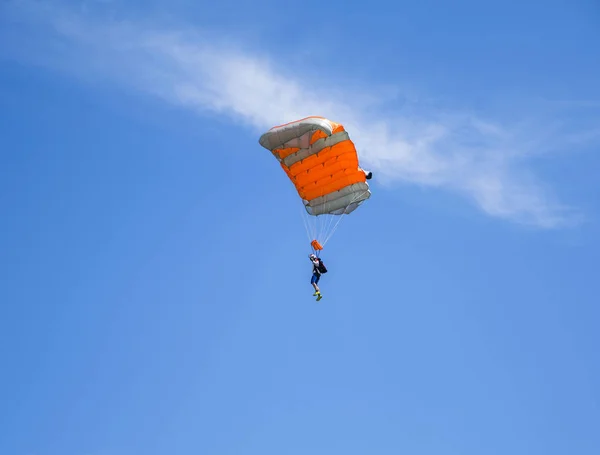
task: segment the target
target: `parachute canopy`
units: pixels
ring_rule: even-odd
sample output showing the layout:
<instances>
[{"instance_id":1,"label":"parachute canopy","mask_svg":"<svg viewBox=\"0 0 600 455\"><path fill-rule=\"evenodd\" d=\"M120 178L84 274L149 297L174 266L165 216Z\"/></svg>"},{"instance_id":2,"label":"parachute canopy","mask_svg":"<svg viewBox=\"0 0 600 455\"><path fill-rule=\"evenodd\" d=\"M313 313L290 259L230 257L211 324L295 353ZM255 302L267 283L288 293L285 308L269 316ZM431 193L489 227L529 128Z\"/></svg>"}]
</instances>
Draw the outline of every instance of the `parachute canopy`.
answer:
<instances>
[{"instance_id":1,"label":"parachute canopy","mask_svg":"<svg viewBox=\"0 0 600 455\"><path fill-rule=\"evenodd\" d=\"M272 128L260 137L259 142L263 147L271 151L279 162L293 184L302 200L306 210L311 215L342 215L350 213L371 196L365 171L360 168L356 148L342 125L322 117L312 116Z\"/></svg>"}]
</instances>

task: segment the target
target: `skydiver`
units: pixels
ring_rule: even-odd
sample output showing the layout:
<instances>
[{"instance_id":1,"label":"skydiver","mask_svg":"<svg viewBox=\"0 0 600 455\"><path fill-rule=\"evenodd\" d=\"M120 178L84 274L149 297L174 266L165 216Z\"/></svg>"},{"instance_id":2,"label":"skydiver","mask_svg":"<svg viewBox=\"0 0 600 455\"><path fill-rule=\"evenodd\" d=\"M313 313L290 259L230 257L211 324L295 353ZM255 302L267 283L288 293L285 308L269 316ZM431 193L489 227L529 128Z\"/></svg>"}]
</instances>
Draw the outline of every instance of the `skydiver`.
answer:
<instances>
[{"instance_id":1,"label":"skydiver","mask_svg":"<svg viewBox=\"0 0 600 455\"><path fill-rule=\"evenodd\" d=\"M309 257L313 265L312 275L311 280L311 284L315 290L315 293L312 295L317 297L316 300L317 301L321 300L322 296L318 284L322 273L319 268L320 264L320 260L315 255L311 253Z\"/></svg>"}]
</instances>

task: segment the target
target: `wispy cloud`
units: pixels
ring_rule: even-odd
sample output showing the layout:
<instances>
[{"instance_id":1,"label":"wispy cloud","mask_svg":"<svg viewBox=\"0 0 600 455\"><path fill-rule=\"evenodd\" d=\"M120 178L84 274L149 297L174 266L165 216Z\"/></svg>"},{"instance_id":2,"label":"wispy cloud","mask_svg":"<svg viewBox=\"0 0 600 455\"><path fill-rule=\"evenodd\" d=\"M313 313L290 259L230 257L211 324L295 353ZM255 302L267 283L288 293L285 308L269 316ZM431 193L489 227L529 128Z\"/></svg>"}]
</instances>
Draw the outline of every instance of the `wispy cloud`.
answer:
<instances>
[{"instance_id":1,"label":"wispy cloud","mask_svg":"<svg viewBox=\"0 0 600 455\"><path fill-rule=\"evenodd\" d=\"M328 79L304 79L284 66L276 66L277 59L257 52L253 55L194 30L166 29L139 22L92 18L81 13L27 0L8 3L4 10L13 20L12 32L5 29L4 38L20 42L19 56L90 78L113 81L161 98L167 102L188 107L202 114L218 113L260 133L271 126L309 115L322 115L344 123L359 148L364 167L371 168L380 182L391 184L414 184L453 191L469 199L488 215L543 228L555 228L575 223L580 219L577 211L558 203L545 185L539 181L526 161L559 144L551 128L532 128L528 125L504 125L466 113L417 106L408 114L380 108L366 90L363 96L356 96L355 90L347 94L336 84L335 73ZM573 134L570 140L577 141L599 138L595 131ZM15 28L16 20L23 21ZM537 135L531 131L545 131Z\"/></svg>"}]
</instances>

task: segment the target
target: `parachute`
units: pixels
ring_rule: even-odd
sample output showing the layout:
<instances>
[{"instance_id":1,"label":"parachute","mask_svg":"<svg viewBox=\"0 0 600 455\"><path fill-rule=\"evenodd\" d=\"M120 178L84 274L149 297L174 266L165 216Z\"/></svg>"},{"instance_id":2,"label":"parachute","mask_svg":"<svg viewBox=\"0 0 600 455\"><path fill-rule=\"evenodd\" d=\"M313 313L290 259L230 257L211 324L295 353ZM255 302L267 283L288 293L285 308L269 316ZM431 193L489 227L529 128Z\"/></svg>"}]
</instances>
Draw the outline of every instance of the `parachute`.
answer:
<instances>
[{"instance_id":1,"label":"parachute","mask_svg":"<svg viewBox=\"0 0 600 455\"><path fill-rule=\"evenodd\" d=\"M371 173L360 168L356 149L343 125L319 116L312 116L274 127L260 137L259 143L274 155L296 189L304 205L305 211L305 224L313 252L320 252L336 229L343 216L351 213L370 197L371 193L366 180L371 178Z\"/></svg>"}]
</instances>

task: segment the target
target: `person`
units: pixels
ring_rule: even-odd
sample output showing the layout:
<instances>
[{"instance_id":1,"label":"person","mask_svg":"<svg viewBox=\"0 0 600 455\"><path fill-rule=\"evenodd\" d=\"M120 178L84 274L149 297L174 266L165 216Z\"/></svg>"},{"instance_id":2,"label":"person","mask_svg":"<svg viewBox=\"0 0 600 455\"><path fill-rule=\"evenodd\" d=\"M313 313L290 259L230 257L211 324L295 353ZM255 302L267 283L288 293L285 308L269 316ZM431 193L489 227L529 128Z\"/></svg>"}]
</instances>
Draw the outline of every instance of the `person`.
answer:
<instances>
[{"instance_id":1,"label":"person","mask_svg":"<svg viewBox=\"0 0 600 455\"><path fill-rule=\"evenodd\" d=\"M318 258L312 253L308 256L313 265L312 275L311 280L311 284L316 292L312 295L317 297L316 299L317 301L321 300L322 296L318 285L321 275L319 268L320 263Z\"/></svg>"}]
</instances>

